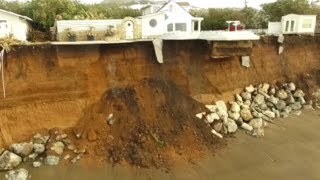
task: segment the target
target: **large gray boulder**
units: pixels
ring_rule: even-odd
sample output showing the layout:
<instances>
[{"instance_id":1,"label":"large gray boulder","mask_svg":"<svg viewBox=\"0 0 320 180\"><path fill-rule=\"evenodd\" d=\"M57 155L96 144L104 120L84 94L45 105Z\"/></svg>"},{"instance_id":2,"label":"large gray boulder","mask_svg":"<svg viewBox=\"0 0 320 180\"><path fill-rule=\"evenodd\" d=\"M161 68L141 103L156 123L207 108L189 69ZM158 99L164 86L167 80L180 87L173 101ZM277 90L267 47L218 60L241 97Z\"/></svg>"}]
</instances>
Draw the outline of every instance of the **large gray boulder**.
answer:
<instances>
[{"instance_id":1,"label":"large gray boulder","mask_svg":"<svg viewBox=\"0 0 320 180\"><path fill-rule=\"evenodd\" d=\"M275 113L273 111L267 110L268 111L264 111L263 114L267 116L268 118L273 119L276 117Z\"/></svg>"},{"instance_id":2,"label":"large gray boulder","mask_svg":"<svg viewBox=\"0 0 320 180\"><path fill-rule=\"evenodd\" d=\"M219 120L220 118L217 113L211 113L207 115L206 114L205 121L208 125L209 124L213 123L215 120Z\"/></svg>"},{"instance_id":3,"label":"large gray boulder","mask_svg":"<svg viewBox=\"0 0 320 180\"><path fill-rule=\"evenodd\" d=\"M240 112L241 108L239 104L235 102L232 102L231 105L230 111L238 113Z\"/></svg>"},{"instance_id":4,"label":"large gray boulder","mask_svg":"<svg viewBox=\"0 0 320 180\"><path fill-rule=\"evenodd\" d=\"M277 97L282 100L283 100L287 99L288 95L286 91L282 89L281 88L278 92L277 90L276 97Z\"/></svg>"},{"instance_id":5,"label":"large gray boulder","mask_svg":"<svg viewBox=\"0 0 320 180\"><path fill-rule=\"evenodd\" d=\"M25 169L21 168L21 169L9 171L10 172L6 175L6 179L9 180L27 180L29 176L29 172Z\"/></svg>"},{"instance_id":6,"label":"large gray boulder","mask_svg":"<svg viewBox=\"0 0 320 180\"><path fill-rule=\"evenodd\" d=\"M242 97L244 101L251 100L251 93L247 92L242 92L241 94L241 98Z\"/></svg>"},{"instance_id":7,"label":"large gray boulder","mask_svg":"<svg viewBox=\"0 0 320 180\"><path fill-rule=\"evenodd\" d=\"M268 101L275 105L279 102L279 98L273 97L275 96L269 96L271 97L266 100Z\"/></svg>"},{"instance_id":8,"label":"large gray boulder","mask_svg":"<svg viewBox=\"0 0 320 180\"><path fill-rule=\"evenodd\" d=\"M12 144L10 147L11 150L15 153L23 157L25 157L29 155L33 152L33 146L32 142L23 142L25 143L20 143Z\"/></svg>"},{"instance_id":9,"label":"large gray boulder","mask_svg":"<svg viewBox=\"0 0 320 180\"><path fill-rule=\"evenodd\" d=\"M253 85L248 85L250 86L245 87L245 91L249 93L251 93L255 91L255 89Z\"/></svg>"},{"instance_id":10,"label":"large gray boulder","mask_svg":"<svg viewBox=\"0 0 320 180\"><path fill-rule=\"evenodd\" d=\"M259 105L266 103L265 102L265 98L264 100L265 97L261 94L257 94L254 98L254 102L258 104Z\"/></svg>"},{"instance_id":11,"label":"large gray boulder","mask_svg":"<svg viewBox=\"0 0 320 180\"><path fill-rule=\"evenodd\" d=\"M302 108L302 104L301 106L300 102L295 102L295 103L290 105L291 109L294 110L301 110Z\"/></svg>"},{"instance_id":12,"label":"large gray boulder","mask_svg":"<svg viewBox=\"0 0 320 180\"><path fill-rule=\"evenodd\" d=\"M251 120L253 117L250 110L245 108L246 109L242 109L240 112L241 118L245 121L247 122Z\"/></svg>"},{"instance_id":13,"label":"large gray boulder","mask_svg":"<svg viewBox=\"0 0 320 180\"><path fill-rule=\"evenodd\" d=\"M40 154L42 154L45 150L45 145L43 144L39 144L35 143L37 144L33 144L33 148L35 153Z\"/></svg>"},{"instance_id":14,"label":"large gray boulder","mask_svg":"<svg viewBox=\"0 0 320 180\"><path fill-rule=\"evenodd\" d=\"M234 112L230 111L228 112L229 118L230 118L234 120L238 120L240 117L240 113L238 112Z\"/></svg>"},{"instance_id":15,"label":"large gray boulder","mask_svg":"<svg viewBox=\"0 0 320 180\"><path fill-rule=\"evenodd\" d=\"M288 87L289 90L293 92L294 91L296 90L296 85L295 84L291 82L292 83L289 83L287 87Z\"/></svg>"},{"instance_id":16,"label":"large gray boulder","mask_svg":"<svg viewBox=\"0 0 320 180\"><path fill-rule=\"evenodd\" d=\"M289 94L291 95L288 95L288 99L287 97L286 102L287 104L291 104L295 103L295 99L294 99L293 95Z\"/></svg>"},{"instance_id":17,"label":"large gray boulder","mask_svg":"<svg viewBox=\"0 0 320 180\"><path fill-rule=\"evenodd\" d=\"M22 158L16 154L9 151L5 151L0 157L0 171L7 170L11 170L17 166L22 162Z\"/></svg>"},{"instance_id":18,"label":"large gray boulder","mask_svg":"<svg viewBox=\"0 0 320 180\"><path fill-rule=\"evenodd\" d=\"M293 96L297 98L304 97L305 95L305 94L301 89L297 89L293 94Z\"/></svg>"},{"instance_id":19,"label":"large gray boulder","mask_svg":"<svg viewBox=\"0 0 320 180\"><path fill-rule=\"evenodd\" d=\"M277 110L281 111L285 109L286 105L285 101L281 100L279 100L279 101L275 106Z\"/></svg>"},{"instance_id":20,"label":"large gray boulder","mask_svg":"<svg viewBox=\"0 0 320 180\"><path fill-rule=\"evenodd\" d=\"M225 121L226 128L227 126L228 133L235 133L236 132L238 128L236 122L234 120L230 119L228 119L226 123Z\"/></svg>"}]
</instances>

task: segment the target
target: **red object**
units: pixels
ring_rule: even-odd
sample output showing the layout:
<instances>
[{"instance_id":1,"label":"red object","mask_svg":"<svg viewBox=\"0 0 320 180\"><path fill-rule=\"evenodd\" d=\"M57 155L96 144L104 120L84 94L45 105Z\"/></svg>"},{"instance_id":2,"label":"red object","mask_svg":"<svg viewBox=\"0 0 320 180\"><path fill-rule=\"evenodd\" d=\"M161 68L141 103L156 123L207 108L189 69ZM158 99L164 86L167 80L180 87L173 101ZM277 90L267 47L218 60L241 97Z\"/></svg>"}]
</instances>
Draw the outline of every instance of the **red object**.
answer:
<instances>
[{"instance_id":1,"label":"red object","mask_svg":"<svg viewBox=\"0 0 320 180\"><path fill-rule=\"evenodd\" d=\"M240 31L244 29L244 26L239 24L239 25L236 26L232 24L231 23L229 31L236 31L236 27L237 27L237 31Z\"/></svg>"}]
</instances>

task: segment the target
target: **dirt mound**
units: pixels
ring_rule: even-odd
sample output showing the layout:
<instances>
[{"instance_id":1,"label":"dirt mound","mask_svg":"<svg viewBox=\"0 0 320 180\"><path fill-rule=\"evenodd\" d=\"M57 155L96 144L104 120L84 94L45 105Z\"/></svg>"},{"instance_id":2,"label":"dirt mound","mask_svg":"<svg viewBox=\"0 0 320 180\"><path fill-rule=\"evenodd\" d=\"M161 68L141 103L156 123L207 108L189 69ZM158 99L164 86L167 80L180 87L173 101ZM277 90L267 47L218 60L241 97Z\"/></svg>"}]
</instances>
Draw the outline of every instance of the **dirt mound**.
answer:
<instances>
[{"instance_id":1,"label":"dirt mound","mask_svg":"<svg viewBox=\"0 0 320 180\"><path fill-rule=\"evenodd\" d=\"M168 167L173 161L182 157L193 159L201 157L208 150L213 150L223 145L222 141L212 136L210 128L202 121L195 117L195 113L206 110L204 106L195 101L178 89L174 83L156 79L146 79L139 84L129 87L122 87L110 89L105 92L100 101L94 104L88 108L84 116L76 127L76 131L80 132L84 130L87 131L82 135L87 138L78 143L87 143L87 139L93 139L88 137L89 131L97 133L98 140L91 143L87 148L93 150L91 157L98 158L102 161L108 160L114 163L127 163L141 167ZM113 114L113 124L111 125L106 122L110 114Z\"/></svg>"}]
</instances>

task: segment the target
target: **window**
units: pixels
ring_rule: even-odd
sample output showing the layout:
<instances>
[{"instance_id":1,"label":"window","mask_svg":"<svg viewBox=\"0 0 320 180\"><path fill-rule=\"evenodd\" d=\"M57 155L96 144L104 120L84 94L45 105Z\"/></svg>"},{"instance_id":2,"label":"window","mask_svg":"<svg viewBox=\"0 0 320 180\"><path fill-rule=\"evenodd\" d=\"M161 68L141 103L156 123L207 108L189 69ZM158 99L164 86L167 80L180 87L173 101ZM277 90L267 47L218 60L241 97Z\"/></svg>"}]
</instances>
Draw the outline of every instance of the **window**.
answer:
<instances>
[{"instance_id":1,"label":"window","mask_svg":"<svg viewBox=\"0 0 320 180\"><path fill-rule=\"evenodd\" d=\"M186 23L176 23L175 26L175 30L178 31L186 31L187 30L186 26L187 27Z\"/></svg>"},{"instance_id":2,"label":"window","mask_svg":"<svg viewBox=\"0 0 320 180\"><path fill-rule=\"evenodd\" d=\"M157 21L155 19L151 19L149 22L149 25L152 27L156 27L157 25Z\"/></svg>"},{"instance_id":3,"label":"window","mask_svg":"<svg viewBox=\"0 0 320 180\"><path fill-rule=\"evenodd\" d=\"M293 20L291 20L291 26L290 31L293 32L294 31L295 21Z\"/></svg>"},{"instance_id":4,"label":"window","mask_svg":"<svg viewBox=\"0 0 320 180\"><path fill-rule=\"evenodd\" d=\"M304 19L303 21L302 28L312 28L312 19Z\"/></svg>"},{"instance_id":5,"label":"window","mask_svg":"<svg viewBox=\"0 0 320 180\"><path fill-rule=\"evenodd\" d=\"M170 5L169 8L169 12L173 12L173 5Z\"/></svg>"},{"instance_id":6,"label":"window","mask_svg":"<svg viewBox=\"0 0 320 180\"><path fill-rule=\"evenodd\" d=\"M285 32L288 32L289 30L289 21L286 21Z\"/></svg>"},{"instance_id":7,"label":"window","mask_svg":"<svg viewBox=\"0 0 320 180\"><path fill-rule=\"evenodd\" d=\"M172 32L173 30L173 24L171 23L167 25L167 30L168 32Z\"/></svg>"}]
</instances>

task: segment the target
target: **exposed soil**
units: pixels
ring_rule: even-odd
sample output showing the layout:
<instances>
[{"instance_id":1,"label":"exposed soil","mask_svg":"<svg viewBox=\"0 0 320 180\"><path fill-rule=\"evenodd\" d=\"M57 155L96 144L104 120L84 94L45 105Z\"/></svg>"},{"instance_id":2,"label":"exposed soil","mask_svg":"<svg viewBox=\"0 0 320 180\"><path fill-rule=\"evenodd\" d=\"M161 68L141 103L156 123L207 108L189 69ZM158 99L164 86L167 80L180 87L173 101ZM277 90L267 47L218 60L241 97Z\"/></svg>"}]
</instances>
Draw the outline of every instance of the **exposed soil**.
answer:
<instances>
[{"instance_id":1,"label":"exposed soil","mask_svg":"<svg viewBox=\"0 0 320 180\"><path fill-rule=\"evenodd\" d=\"M282 55L277 55L278 45L275 37L265 38L253 44L250 69L243 67L239 57L233 57L221 59L210 59L210 45L205 41L164 41L164 64L158 64L155 58L152 42L112 45L68 46L20 46L8 55L5 65L7 98L0 100L0 146L7 146L12 143L28 140L34 134L41 131L46 131L55 127L68 130L70 134L81 134L82 138L78 140L74 139L78 145L86 147L88 152L87 161L93 163L110 161L114 163L131 164L143 167L169 167L173 163L181 160L193 161L204 156L208 152L213 153L225 146L225 141L219 141L210 134L210 129L201 121L195 118L195 114L204 110L204 104L209 104L222 99L226 101L233 99L233 95L249 84L257 84L265 82L272 83L293 81L306 92L311 95L315 89L319 87L320 53L320 37L298 37L292 36L286 37L284 45L285 49ZM112 113L115 121L113 125L108 125L107 118Z\"/></svg>"},{"instance_id":2,"label":"exposed soil","mask_svg":"<svg viewBox=\"0 0 320 180\"><path fill-rule=\"evenodd\" d=\"M167 167L176 160L177 156L183 155L183 158L194 160L202 156L209 150L213 152L226 144L222 141L212 136L211 129L204 123L193 115L198 112L205 111L204 106L191 98L179 90L174 83L156 79L146 79L136 86L113 88L106 91L99 101L86 109L85 114L81 119L76 127L77 131L87 133L92 130L97 133L99 138L98 142L90 144L89 146L94 146L94 153L99 154L102 161L108 160L114 163L127 163L141 167ZM107 118L112 112L114 116L114 124L110 125L107 122ZM82 143L88 143L85 139Z\"/></svg>"}]
</instances>

